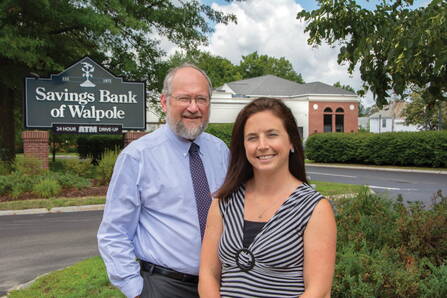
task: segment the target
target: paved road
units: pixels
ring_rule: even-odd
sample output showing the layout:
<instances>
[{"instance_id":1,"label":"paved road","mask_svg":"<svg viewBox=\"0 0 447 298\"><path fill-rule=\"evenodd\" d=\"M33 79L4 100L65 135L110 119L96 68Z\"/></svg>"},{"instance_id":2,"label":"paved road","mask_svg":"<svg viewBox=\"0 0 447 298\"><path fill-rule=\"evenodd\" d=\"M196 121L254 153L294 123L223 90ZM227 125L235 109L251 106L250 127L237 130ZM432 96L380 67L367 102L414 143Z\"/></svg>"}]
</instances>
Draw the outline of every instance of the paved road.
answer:
<instances>
[{"instance_id":1,"label":"paved road","mask_svg":"<svg viewBox=\"0 0 447 298\"><path fill-rule=\"evenodd\" d=\"M98 255L96 240L96 234L102 215L102 211L83 212L52 214L4 216L0 216L0 296L4 295L8 289L31 280L42 274L62 268L89 257Z\"/></svg>"},{"instance_id":2,"label":"paved road","mask_svg":"<svg viewBox=\"0 0 447 298\"><path fill-rule=\"evenodd\" d=\"M443 174L404 172L400 172L377 170L354 169L325 167L306 165L307 173L313 180L354 184L369 185L376 193L385 193L394 198L401 193L405 201L423 201L427 206L431 206L431 199L433 195L437 190L441 189L444 195L447 195L447 175Z\"/></svg>"}]
</instances>

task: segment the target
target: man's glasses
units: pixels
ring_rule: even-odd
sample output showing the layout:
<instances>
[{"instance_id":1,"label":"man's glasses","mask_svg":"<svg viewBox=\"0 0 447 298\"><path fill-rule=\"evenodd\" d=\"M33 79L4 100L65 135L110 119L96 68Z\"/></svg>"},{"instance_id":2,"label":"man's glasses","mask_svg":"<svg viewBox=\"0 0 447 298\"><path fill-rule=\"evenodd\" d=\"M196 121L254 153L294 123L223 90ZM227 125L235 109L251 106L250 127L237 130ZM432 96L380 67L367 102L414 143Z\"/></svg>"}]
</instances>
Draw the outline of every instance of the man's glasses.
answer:
<instances>
[{"instance_id":1,"label":"man's glasses","mask_svg":"<svg viewBox=\"0 0 447 298\"><path fill-rule=\"evenodd\" d=\"M169 95L173 98L179 103L183 105L190 105L194 99L197 105L204 106L210 105L209 104L210 101L208 97L202 96L198 96L194 97L186 95L181 95L177 96Z\"/></svg>"}]
</instances>

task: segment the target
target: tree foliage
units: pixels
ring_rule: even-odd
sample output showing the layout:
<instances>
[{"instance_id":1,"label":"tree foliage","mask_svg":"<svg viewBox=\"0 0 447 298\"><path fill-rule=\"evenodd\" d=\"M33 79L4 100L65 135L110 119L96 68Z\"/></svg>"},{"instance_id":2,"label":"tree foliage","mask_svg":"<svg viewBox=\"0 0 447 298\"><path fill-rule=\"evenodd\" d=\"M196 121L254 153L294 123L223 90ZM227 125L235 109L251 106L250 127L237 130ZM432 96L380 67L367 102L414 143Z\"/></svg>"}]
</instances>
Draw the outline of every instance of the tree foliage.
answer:
<instances>
[{"instance_id":1,"label":"tree foliage","mask_svg":"<svg viewBox=\"0 0 447 298\"><path fill-rule=\"evenodd\" d=\"M406 124L412 124L420 126L423 130L430 130L447 129L447 102L440 102L436 105L427 105L430 99L427 100L424 96L430 96L420 92L413 92L409 97L411 101L407 105L403 112L403 115L406 119Z\"/></svg>"},{"instance_id":2,"label":"tree foliage","mask_svg":"<svg viewBox=\"0 0 447 298\"><path fill-rule=\"evenodd\" d=\"M227 23L235 20L235 16L217 11L197 0L185 1L166 1L150 0L118 1L80 0L35 0L31 1L5 0L0 2L0 117L5 125L0 126L0 146L3 159L13 159L15 127L14 122L14 111L21 106L17 104L23 95L23 78L31 73L43 76L58 72L84 56L88 55L108 68L115 74L129 79L146 80L148 88L158 87L161 73L165 72L165 64L159 62L165 53L160 49L157 36L163 36L182 48L190 49L206 42L208 33L212 31L212 23Z\"/></svg>"},{"instance_id":3,"label":"tree foliage","mask_svg":"<svg viewBox=\"0 0 447 298\"><path fill-rule=\"evenodd\" d=\"M283 57L279 58L271 57L267 55L259 55L256 51L246 56L243 56L239 66L240 72L244 79L249 78L256 77L268 74L276 75L276 76L299 83L304 83L302 76L295 71L290 61L289 61Z\"/></svg>"},{"instance_id":4,"label":"tree foliage","mask_svg":"<svg viewBox=\"0 0 447 298\"><path fill-rule=\"evenodd\" d=\"M341 88L345 90L350 91L354 93L357 92L349 85L343 85L338 81L332 85L335 87L340 88Z\"/></svg>"},{"instance_id":5,"label":"tree foliage","mask_svg":"<svg viewBox=\"0 0 447 298\"><path fill-rule=\"evenodd\" d=\"M432 102L427 104L434 105L439 101L445 101L447 89L447 39L447 2L443 0L432 0L427 6L414 9L408 7L413 4L413 0L380 1L375 10L364 9L353 0L318 0L319 8L312 11L299 11L297 18L305 20L307 24L305 31L309 33L308 44L319 45L324 41L331 45L341 45L338 57L338 63L347 63L349 72L353 71L358 64L365 90L370 89L374 93L376 102L379 107L386 103L391 91L401 96L409 87L417 86L423 89L425 93L430 94Z\"/></svg>"},{"instance_id":6,"label":"tree foliage","mask_svg":"<svg viewBox=\"0 0 447 298\"><path fill-rule=\"evenodd\" d=\"M175 67L180 65L184 63L192 63L196 65L205 71L209 77L212 82L213 87L219 87L225 83L242 79L242 77L237 66L233 65L228 59L218 56L212 54L208 52L204 52L196 50L193 50L186 53L176 52L168 61L168 65L171 67Z\"/></svg>"},{"instance_id":7,"label":"tree foliage","mask_svg":"<svg viewBox=\"0 0 447 298\"><path fill-rule=\"evenodd\" d=\"M235 65L227 59L219 56L213 55L209 53L196 50L192 50L185 53L177 52L167 61L170 68L186 63L193 63L206 71L212 82L215 88L229 82L261 76L269 74L275 75L279 77L300 83L304 83L301 74L296 73L290 61L283 57L279 58L273 57L266 55L259 55L256 51L244 57L243 55L239 65Z\"/></svg>"}]
</instances>

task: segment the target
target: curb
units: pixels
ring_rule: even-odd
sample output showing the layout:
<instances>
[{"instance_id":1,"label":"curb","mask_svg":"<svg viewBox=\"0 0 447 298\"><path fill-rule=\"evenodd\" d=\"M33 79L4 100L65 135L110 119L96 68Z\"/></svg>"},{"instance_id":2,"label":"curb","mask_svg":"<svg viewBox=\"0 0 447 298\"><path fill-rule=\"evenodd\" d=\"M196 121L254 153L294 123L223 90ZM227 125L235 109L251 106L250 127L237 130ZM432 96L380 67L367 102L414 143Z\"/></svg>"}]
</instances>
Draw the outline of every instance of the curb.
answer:
<instances>
[{"instance_id":1,"label":"curb","mask_svg":"<svg viewBox=\"0 0 447 298\"><path fill-rule=\"evenodd\" d=\"M76 206L58 207L54 207L50 209L44 208L29 209L19 210L8 210L0 211L0 216L17 215L39 214L54 213L78 212L85 211L99 211L104 209L104 204L100 204L96 205L88 205Z\"/></svg>"},{"instance_id":2,"label":"curb","mask_svg":"<svg viewBox=\"0 0 447 298\"><path fill-rule=\"evenodd\" d=\"M62 269L59 269L54 271L53 271L42 274L29 281L15 286L11 288L6 291L8 293L4 296L1 296L0 298L7 298L9 293L12 291L24 289L30 287L36 280L49 274L56 271L60 270ZM65 268L61 268L63 269Z\"/></svg>"},{"instance_id":3,"label":"curb","mask_svg":"<svg viewBox=\"0 0 447 298\"><path fill-rule=\"evenodd\" d=\"M447 175L447 171L435 170L430 170L408 169L391 168L373 167L351 166L350 166L323 164L306 163L305 166L316 167L338 168L355 169L367 170L378 171L402 172L422 173L431 174L440 174Z\"/></svg>"},{"instance_id":4,"label":"curb","mask_svg":"<svg viewBox=\"0 0 447 298\"><path fill-rule=\"evenodd\" d=\"M9 293L12 291L18 290L25 289L29 287L35 282L39 279L52 273L55 272L63 270L73 265L70 265L63 268L58 269L45 273L42 274L29 281L15 286L11 288L6 291L7 294L4 296L0 296L0 298L7 298ZM93 206L92 204L91 206Z\"/></svg>"}]
</instances>

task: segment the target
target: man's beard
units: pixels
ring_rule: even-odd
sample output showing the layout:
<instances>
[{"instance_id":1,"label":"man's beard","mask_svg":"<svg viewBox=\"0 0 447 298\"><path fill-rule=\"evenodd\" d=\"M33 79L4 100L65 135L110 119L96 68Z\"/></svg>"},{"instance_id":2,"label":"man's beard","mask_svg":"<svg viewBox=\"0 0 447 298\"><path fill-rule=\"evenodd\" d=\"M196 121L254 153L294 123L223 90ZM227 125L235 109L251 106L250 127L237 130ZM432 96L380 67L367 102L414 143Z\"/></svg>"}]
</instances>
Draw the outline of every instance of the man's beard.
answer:
<instances>
[{"instance_id":1,"label":"man's beard","mask_svg":"<svg viewBox=\"0 0 447 298\"><path fill-rule=\"evenodd\" d=\"M199 136L206 128L208 123L206 122L202 123L199 125L189 128L187 128L181 120L178 120L175 124L171 121L170 117L167 117L167 122L170 127L175 133L178 136L189 140L193 140Z\"/></svg>"}]
</instances>

